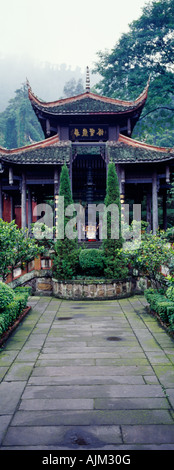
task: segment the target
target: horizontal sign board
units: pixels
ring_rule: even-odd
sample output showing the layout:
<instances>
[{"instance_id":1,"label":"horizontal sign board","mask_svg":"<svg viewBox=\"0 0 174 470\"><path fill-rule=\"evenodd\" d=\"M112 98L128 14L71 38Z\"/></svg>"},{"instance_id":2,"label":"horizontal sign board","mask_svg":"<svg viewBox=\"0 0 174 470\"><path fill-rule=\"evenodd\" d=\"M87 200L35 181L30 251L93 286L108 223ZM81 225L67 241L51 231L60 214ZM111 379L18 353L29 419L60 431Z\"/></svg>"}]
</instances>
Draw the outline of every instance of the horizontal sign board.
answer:
<instances>
[{"instance_id":1,"label":"horizontal sign board","mask_svg":"<svg viewBox=\"0 0 174 470\"><path fill-rule=\"evenodd\" d=\"M81 125L76 125L78 126L70 126L69 129L69 137L71 141L104 141L108 140L108 126L104 125L89 125L85 126Z\"/></svg>"}]
</instances>

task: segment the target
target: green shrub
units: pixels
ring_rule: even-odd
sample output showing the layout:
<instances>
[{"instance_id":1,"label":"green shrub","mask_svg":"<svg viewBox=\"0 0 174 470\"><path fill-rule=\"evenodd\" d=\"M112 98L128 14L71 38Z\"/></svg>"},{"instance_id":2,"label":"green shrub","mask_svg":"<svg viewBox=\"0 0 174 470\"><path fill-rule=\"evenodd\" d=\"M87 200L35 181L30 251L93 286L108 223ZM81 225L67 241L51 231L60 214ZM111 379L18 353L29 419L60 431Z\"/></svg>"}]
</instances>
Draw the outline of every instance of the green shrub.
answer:
<instances>
[{"instance_id":1,"label":"green shrub","mask_svg":"<svg viewBox=\"0 0 174 470\"><path fill-rule=\"evenodd\" d=\"M30 286L19 286L15 288L14 291L16 293L20 293L27 292L29 296L30 294L31 296L32 291L32 287Z\"/></svg>"},{"instance_id":2,"label":"green shrub","mask_svg":"<svg viewBox=\"0 0 174 470\"><path fill-rule=\"evenodd\" d=\"M82 270L85 274L90 275L98 276L102 275L104 266L103 259L103 251L98 249L85 249L80 252L79 261L80 266Z\"/></svg>"},{"instance_id":3,"label":"green shrub","mask_svg":"<svg viewBox=\"0 0 174 470\"><path fill-rule=\"evenodd\" d=\"M173 305L168 307L167 310L167 314L169 322L170 322L170 318L174 315L174 302Z\"/></svg>"},{"instance_id":4,"label":"green shrub","mask_svg":"<svg viewBox=\"0 0 174 470\"><path fill-rule=\"evenodd\" d=\"M174 331L174 312L173 314L169 316L169 320L170 326L172 331Z\"/></svg>"},{"instance_id":5,"label":"green shrub","mask_svg":"<svg viewBox=\"0 0 174 470\"><path fill-rule=\"evenodd\" d=\"M152 288L147 288L149 289L145 289L144 294L145 297L148 302L150 303L150 300L152 297L157 291Z\"/></svg>"},{"instance_id":6,"label":"green shrub","mask_svg":"<svg viewBox=\"0 0 174 470\"><path fill-rule=\"evenodd\" d=\"M57 279L72 279L76 274L78 266L79 256L79 251L80 251L77 247L76 240L68 240L65 236L64 240L57 240L54 247L55 253L53 256L53 269L52 269L54 277Z\"/></svg>"},{"instance_id":7,"label":"green shrub","mask_svg":"<svg viewBox=\"0 0 174 470\"><path fill-rule=\"evenodd\" d=\"M166 299L167 300L164 300L159 302L157 302L156 309L156 310L160 317L164 322L168 322L168 309L169 307L173 307L174 305L173 303ZM163 298L165 299L165 297Z\"/></svg>"},{"instance_id":8,"label":"green shrub","mask_svg":"<svg viewBox=\"0 0 174 470\"><path fill-rule=\"evenodd\" d=\"M164 293L161 293L154 289L150 288L146 290L145 290L144 294L146 299L150 305L150 308L159 314L160 318L165 322L166 322L170 321L170 317L174 312L174 303L169 297L168 299Z\"/></svg>"},{"instance_id":9,"label":"green shrub","mask_svg":"<svg viewBox=\"0 0 174 470\"><path fill-rule=\"evenodd\" d=\"M20 290L16 292L11 289L13 293L13 298L11 302L10 300L10 303L5 302L3 309L0 313L0 335L6 331L8 330L9 326L11 326L19 316L22 312L25 307L26 307L28 298L28 294L27 289L24 288L23 291L19 289Z\"/></svg>"},{"instance_id":10,"label":"green shrub","mask_svg":"<svg viewBox=\"0 0 174 470\"><path fill-rule=\"evenodd\" d=\"M122 250L123 239L121 233L121 207L120 198L119 183L117 174L114 162L110 162L108 165L108 170L106 190L106 194L104 202L106 210L104 212L103 217L103 223L102 234L107 238L103 238L102 243L102 247L104 254L104 274L106 278L117 278L122 279L128 276L128 269L126 269L125 261ZM118 214L113 213L111 217L111 212L107 210L113 203L118 209ZM117 232L117 233L112 234L112 224Z\"/></svg>"},{"instance_id":11,"label":"green shrub","mask_svg":"<svg viewBox=\"0 0 174 470\"><path fill-rule=\"evenodd\" d=\"M12 324L13 324L16 319L19 315L21 311L20 304L20 302L16 297L14 301L13 301L8 305L6 307L3 313L5 319L6 329Z\"/></svg>"},{"instance_id":12,"label":"green shrub","mask_svg":"<svg viewBox=\"0 0 174 470\"><path fill-rule=\"evenodd\" d=\"M5 321L4 314L0 314L0 329L2 332L3 333L6 329L6 325Z\"/></svg>"},{"instance_id":13,"label":"green shrub","mask_svg":"<svg viewBox=\"0 0 174 470\"><path fill-rule=\"evenodd\" d=\"M12 301L14 300L15 295L13 289L11 287L7 285L2 282L0 282L0 311L3 311L6 306Z\"/></svg>"},{"instance_id":14,"label":"green shrub","mask_svg":"<svg viewBox=\"0 0 174 470\"><path fill-rule=\"evenodd\" d=\"M9 272L11 272L11 268L18 265L22 266L38 255L43 252L44 248L43 246L38 246L37 241L33 238L27 237L27 228L25 231L17 227L14 220L9 223L4 221L0 218L0 276L5 280Z\"/></svg>"},{"instance_id":15,"label":"green shrub","mask_svg":"<svg viewBox=\"0 0 174 470\"><path fill-rule=\"evenodd\" d=\"M166 298L166 297L158 292L157 290L153 290L155 291L149 289L149 290L144 292L146 299L150 305L151 309L156 311L157 309L157 305L167 299ZM148 292L149 291L151 292Z\"/></svg>"},{"instance_id":16,"label":"green shrub","mask_svg":"<svg viewBox=\"0 0 174 470\"><path fill-rule=\"evenodd\" d=\"M166 292L166 297L174 302L174 287L172 286L168 287L168 288Z\"/></svg>"},{"instance_id":17,"label":"green shrub","mask_svg":"<svg viewBox=\"0 0 174 470\"><path fill-rule=\"evenodd\" d=\"M127 258L124 253L122 249L116 249L115 251L110 258L104 256L104 267L105 265L104 271L105 277L110 278L112 278L122 280L128 277L129 273L129 270L127 264Z\"/></svg>"},{"instance_id":18,"label":"green shrub","mask_svg":"<svg viewBox=\"0 0 174 470\"><path fill-rule=\"evenodd\" d=\"M15 301L19 303L18 304L19 312L23 310L26 306L27 304L28 296L27 292L22 294L18 293L17 293L15 297Z\"/></svg>"},{"instance_id":19,"label":"green shrub","mask_svg":"<svg viewBox=\"0 0 174 470\"><path fill-rule=\"evenodd\" d=\"M72 233L69 233L68 228L72 229L70 217L66 215L66 210L68 206L73 204L69 174L66 164L64 164L61 171L60 178L59 196L64 196L64 216L62 221L62 210L63 210L60 197L57 207L57 217L56 230L58 235L58 239L54 245L53 264L53 276L57 279L72 279L77 272L79 256L79 252L78 243L77 237L71 238ZM63 239L62 236L62 230L63 232Z\"/></svg>"}]
</instances>

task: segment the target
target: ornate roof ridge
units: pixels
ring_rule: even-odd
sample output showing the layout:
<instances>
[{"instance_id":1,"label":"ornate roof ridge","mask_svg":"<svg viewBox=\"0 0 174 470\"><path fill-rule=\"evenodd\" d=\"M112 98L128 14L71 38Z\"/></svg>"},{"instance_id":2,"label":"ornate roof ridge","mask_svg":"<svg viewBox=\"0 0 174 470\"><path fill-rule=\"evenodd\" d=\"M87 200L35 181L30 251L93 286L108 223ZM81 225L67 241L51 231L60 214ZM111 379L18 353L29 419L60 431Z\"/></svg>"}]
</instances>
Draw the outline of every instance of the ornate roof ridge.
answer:
<instances>
[{"instance_id":1,"label":"ornate roof ridge","mask_svg":"<svg viewBox=\"0 0 174 470\"><path fill-rule=\"evenodd\" d=\"M174 148L166 147L160 147L149 144L142 142L136 140L126 136L119 134L118 142L122 143L121 142L134 147L137 147L156 151L170 153L170 152L174 152ZM114 145L114 142L111 143Z\"/></svg>"},{"instance_id":2,"label":"ornate roof ridge","mask_svg":"<svg viewBox=\"0 0 174 470\"><path fill-rule=\"evenodd\" d=\"M130 107L139 105L142 101L146 101L147 97L150 79L150 76L147 83L147 84L143 91L138 97L138 98L132 101L121 100L119 99L111 98L93 93L90 91L85 91L84 93L74 96L57 100L55 101L47 102L43 101L36 96L33 92L30 85L28 80L27 79L28 94L30 101L34 102L38 105L44 107L51 108L57 106L62 106L62 105L74 102L85 99L85 98L89 98L103 102L107 103L112 104Z\"/></svg>"},{"instance_id":3,"label":"ornate roof ridge","mask_svg":"<svg viewBox=\"0 0 174 470\"><path fill-rule=\"evenodd\" d=\"M3 147L0 147L0 154L8 154L19 153L37 148L42 148L57 144L57 143L61 143L60 142L58 135L56 133L56 135L38 142L31 144L18 148L11 149L7 149Z\"/></svg>"}]
</instances>

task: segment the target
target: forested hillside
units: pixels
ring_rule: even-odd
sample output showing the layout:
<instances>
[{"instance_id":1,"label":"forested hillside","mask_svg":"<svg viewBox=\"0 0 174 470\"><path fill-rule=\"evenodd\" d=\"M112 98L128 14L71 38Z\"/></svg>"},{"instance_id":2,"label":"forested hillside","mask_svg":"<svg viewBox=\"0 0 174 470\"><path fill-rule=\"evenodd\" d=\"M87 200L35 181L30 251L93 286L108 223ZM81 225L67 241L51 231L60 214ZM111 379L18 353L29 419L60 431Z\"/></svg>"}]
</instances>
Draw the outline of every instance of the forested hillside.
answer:
<instances>
[{"instance_id":1,"label":"forested hillside","mask_svg":"<svg viewBox=\"0 0 174 470\"><path fill-rule=\"evenodd\" d=\"M15 97L10 100L8 105L5 111L0 114L0 145L7 148L18 148L25 145L42 140L44 137L41 126L32 108L30 101L28 97L28 89L26 84L23 84L21 88L15 91ZM63 91L63 96L66 97L81 93L84 91L82 79L76 81L75 78L65 83Z\"/></svg>"},{"instance_id":2,"label":"forested hillside","mask_svg":"<svg viewBox=\"0 0 174 470\"><path fill-rule=\"evenodd\" d=\"M110 52L98 52L98 60L93 71L95 77L100 77L93 90L103 95L128 100L134 99L142 92L150 76L150 81L147 101L139 121L135 127L132 137L138 140L159 146L174 147L174 31L173 27L174 11L174 0L154 0L146 4L139 19L129 24L129 32L123 34ZM15 91L15 97L11 99L5 111L0 114L0 145L9 148L18 147L43 138L42 129L33 111L28 97L26 84ZM68 76L68 80L65 80L61 96L71 96L84 91L82 77L75 75ZM61 95L53 97L42 95L43 79L38 82L39 96L47 101L58 99ZM55 85L58 71L48 67L49 75L49 86ZM66 72L66 66L62 64L59 71L59 76L62 71ZM94 80L91 75L91 83ZM6 84L8 88L8 78Z\"/></svg>"},{"instance_id":3,"label":"forested hillside","mask_svg":"<svg viewBox=\"0 0 174 470\"><path fill-rule=\"evenodd\" d=\"M15 98L11 99L8 106L4 112L0 114L0 145L10 149L11 148L17 148L28 144L34 141L38 141L43 139L44 137L41 127L37 119L33 110L30 102L28 98L28 90L26 85L23 85L20 89L16 90L15 94Z\"/></svg>"},{"instance_id":4,"label":"forested hillside","mask_svg":"<svg viewBox=\"0 0 174 470\"><path fill-rule=\"evenodd\" d=\"M150 76L150 83L148 97L146 104L139 122L136 126L134 132L133 137L156 145L167 146L174 146L174 27L174 0L166 0L156 1L148 2L143 9L141 17L129 25L129 32L122 35L120 39L115 46L110 52L98 52L99 59L95 66L95 72L99 73L102 77L96 88L101 93L107 96L130 100L134 99L142 92Z\"/></svg>"}]
</instances>

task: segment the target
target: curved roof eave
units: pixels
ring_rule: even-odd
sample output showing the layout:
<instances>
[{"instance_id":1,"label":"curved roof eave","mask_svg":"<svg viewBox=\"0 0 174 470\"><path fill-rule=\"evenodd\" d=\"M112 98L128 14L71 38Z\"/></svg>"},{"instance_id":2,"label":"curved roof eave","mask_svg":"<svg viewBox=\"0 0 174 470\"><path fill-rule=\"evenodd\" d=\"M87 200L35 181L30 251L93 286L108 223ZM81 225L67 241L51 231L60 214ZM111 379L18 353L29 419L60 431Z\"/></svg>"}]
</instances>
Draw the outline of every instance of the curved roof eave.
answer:
<instances>
[{"instance_id":1,"label":"curved roof eave","mask_svg":"<svg viewBox=\"0 0 174 470\"><path fill-rule=\"evenodd\" d=\"M87 91L81 94L67 98L56 100L58 101L47 102L40 100L32 91L30 84L27 79L28 95L30 100L33 106L41 109L44 111L49 112L48 109L57 108L61 107L65 105L78 102L88 98L92 100L99 101L106 104L114 105L118 107L126 108L121 111L116 111L116 115L118 113L135 109L145 102L147 98L148 91L149 85L149 79L146 86L142 93L138 97L138 98L133 101L128 101L111 98L95 94L89 91Z\"/></svg>"},{"instance_id":2,"label":"curved roof eave","mask_svg":"<svg viewBox=\"0 0 174 470\"><path fill-rule=\"evenodd\" d=\"M48 138L38 142L34 143L18 148L9 149L2 147L0 147L0 156L3 155L10 155L23 152L24 151L32 150L38 148L42 148L47 147L51 145L54 145L59 142L59 138L57 134L55 136Z\"/></svg>"},{"instance_id":3,"label":"curved roof eave","mask_svg":"<svg viewBox=\"0 0 174 470\"><path fill-rule=\"evenodd\" d=\"M149 150L162 152L166 153L170 153L170 152L174 153L174 148L166 147L160 147L156 146L143 142L133 139L122 134L119 134L118 142L122 142L128 145L135 147L143 148Z\"/></svg>"},{"instance_id":4,"label":"curved roof eave","mask_svg":"<svg viewBox=\"0 0 174 470\"><path fill-rule=\"evenodd\" d=\"M174 160L174 148L164 147L159 147L144 143L144 142L137 141L129 137L119 134L118 141L107 142L108 150L111 157L115 162L123 164L134 163L159 163Z\"/></svg>"}]
</instances>

